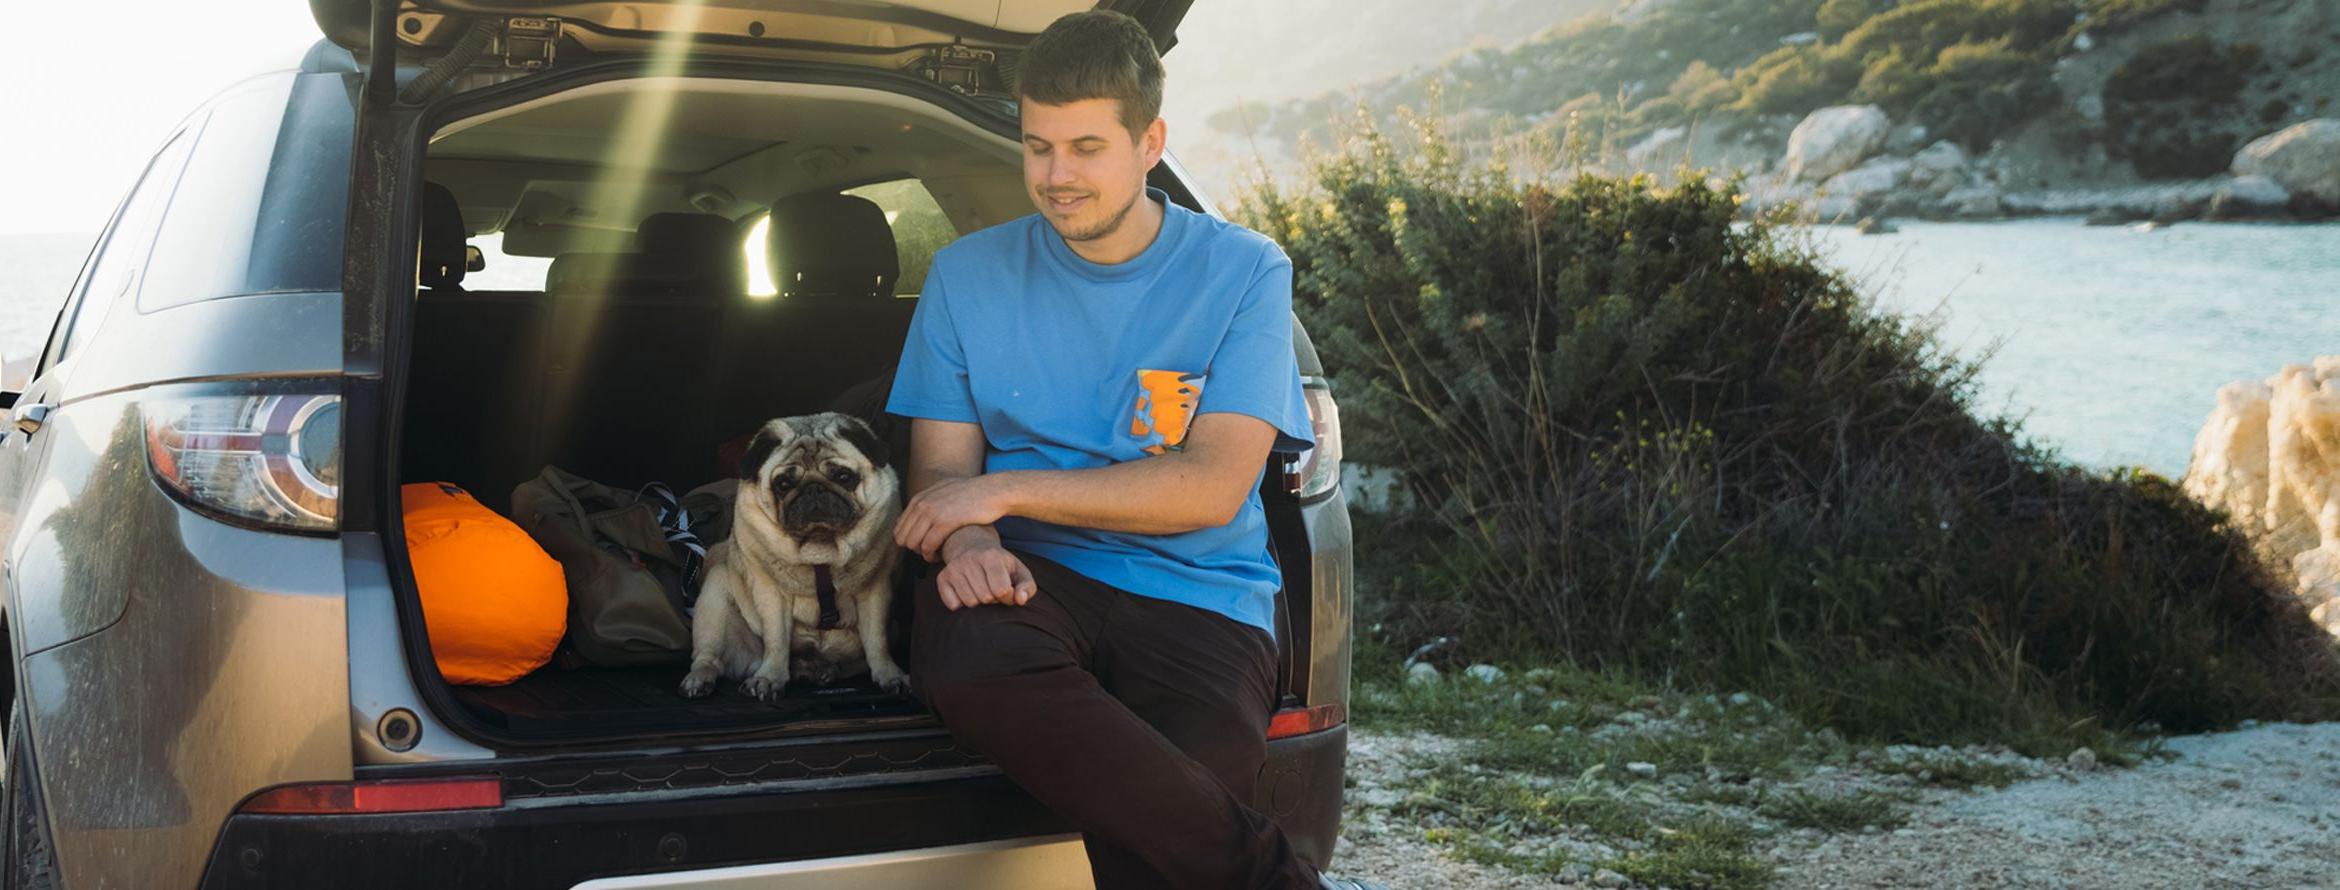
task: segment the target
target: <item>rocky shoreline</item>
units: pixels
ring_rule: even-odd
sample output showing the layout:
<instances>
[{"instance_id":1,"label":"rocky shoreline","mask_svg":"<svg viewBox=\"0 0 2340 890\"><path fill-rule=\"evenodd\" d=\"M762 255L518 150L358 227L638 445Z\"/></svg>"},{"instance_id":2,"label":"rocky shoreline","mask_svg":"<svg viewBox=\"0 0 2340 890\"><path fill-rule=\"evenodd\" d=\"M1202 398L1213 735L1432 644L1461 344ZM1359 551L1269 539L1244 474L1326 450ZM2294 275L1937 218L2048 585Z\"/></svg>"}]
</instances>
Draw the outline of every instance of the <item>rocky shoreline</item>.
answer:
<instances>
[{"instance_id":1,"label":"rocky shoreline","mask_svg":"<svg viewBox=\"0 0 2340 890\"><path fill-rule=\"evenodd\" d=\"M2199 221L2327 221L2340 217L2340 119L2313 119L2261 137L2237 152L2228 174L2210 179L2064 187L2016 187L2011 162L1998 151L1975 157L1951 140L1928 141L1922 125L1895 126L1876 106L1838 106L1815 111L1794 128L1783 157L1747 173L1748 209L1751 213L1791 212L1808 222L1843 224L1865 221L1864 231L1890 231L1889 219L1980 221L2033 217L2085 217L2093 224L2172 223ZM1632 150L1633 157L1654 158L1674 151L1686 137L1680 131L1660 131Z\"/></svg>"}]
</instances>

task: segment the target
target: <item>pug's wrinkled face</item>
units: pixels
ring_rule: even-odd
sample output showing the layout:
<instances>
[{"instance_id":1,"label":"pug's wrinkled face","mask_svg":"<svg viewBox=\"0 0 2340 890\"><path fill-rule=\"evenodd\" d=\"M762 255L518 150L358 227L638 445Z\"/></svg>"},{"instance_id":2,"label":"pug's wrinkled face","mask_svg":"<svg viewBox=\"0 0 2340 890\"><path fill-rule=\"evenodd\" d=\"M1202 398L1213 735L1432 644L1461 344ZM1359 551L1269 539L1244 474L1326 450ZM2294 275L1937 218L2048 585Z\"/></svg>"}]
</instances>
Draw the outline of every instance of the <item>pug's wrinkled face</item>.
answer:
<instances>
[{"instance_id":1,"label":"pug's wrinkled face","mask_svg":"<svg viewBox=\"0 0 2340 890\"><path fill-rule=\"evenodd\" d=\"M892 501L896 486L884 444L865 422L847 415L828 413L768 421L750 441L739 472L749 487L740 496L754 499L797 546L834 543L857 528L878 506Z\"/></svg>"}]
</instances>

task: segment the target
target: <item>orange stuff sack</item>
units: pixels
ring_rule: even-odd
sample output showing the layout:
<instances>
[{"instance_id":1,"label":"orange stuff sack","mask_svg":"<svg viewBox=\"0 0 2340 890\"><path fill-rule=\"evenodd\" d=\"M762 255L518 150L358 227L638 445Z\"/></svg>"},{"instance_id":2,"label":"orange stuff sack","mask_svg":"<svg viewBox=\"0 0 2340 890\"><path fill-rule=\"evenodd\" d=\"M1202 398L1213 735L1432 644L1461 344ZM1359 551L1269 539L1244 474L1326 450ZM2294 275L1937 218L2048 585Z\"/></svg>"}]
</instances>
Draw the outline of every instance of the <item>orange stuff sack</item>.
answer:
<instances>
[{"instance_id":1,"label":"orange stuff sack","mask_svg":"<svg viewBox=\"0 0 2340 890\"><path fill-rule=\"evenodd\" d=\"M460 685L502 685L514 681L548 662L566 631L567 596L562 567L516 524L478 503L470 494L451 484L428 482L403 485L401 492L408 554L420 595L433 655L447 682Z\"/></svg>"}]
</instances>

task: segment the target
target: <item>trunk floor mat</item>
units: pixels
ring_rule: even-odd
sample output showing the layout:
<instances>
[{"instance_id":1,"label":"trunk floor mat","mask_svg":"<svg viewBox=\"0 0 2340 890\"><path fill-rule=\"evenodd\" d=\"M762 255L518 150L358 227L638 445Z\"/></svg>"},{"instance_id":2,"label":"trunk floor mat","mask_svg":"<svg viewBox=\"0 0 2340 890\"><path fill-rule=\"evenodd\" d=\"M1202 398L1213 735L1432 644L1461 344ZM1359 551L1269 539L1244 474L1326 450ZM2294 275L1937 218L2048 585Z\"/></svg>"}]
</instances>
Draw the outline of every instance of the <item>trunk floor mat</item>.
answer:
<instances>
[{"instance_id":1,"label":"trunk floor mat","mask_svg":"<svg viewBox=\"0 0 2340 890\"><path fill-rule=\"evenodd\" d=\"M501 687L452 687L456 698L485 723L502 730L533 735L572 731L599 734L630 729L663 732L732 728L745 724L916 715L925 709L910 695L882 692L864 677L819 687L793 682L780 700L765 703L741 693L737 682L725 680L707 698L686 699L677 692L686 668L678 666L622 668L542 669Z\"/></svg>"}]
</instances>

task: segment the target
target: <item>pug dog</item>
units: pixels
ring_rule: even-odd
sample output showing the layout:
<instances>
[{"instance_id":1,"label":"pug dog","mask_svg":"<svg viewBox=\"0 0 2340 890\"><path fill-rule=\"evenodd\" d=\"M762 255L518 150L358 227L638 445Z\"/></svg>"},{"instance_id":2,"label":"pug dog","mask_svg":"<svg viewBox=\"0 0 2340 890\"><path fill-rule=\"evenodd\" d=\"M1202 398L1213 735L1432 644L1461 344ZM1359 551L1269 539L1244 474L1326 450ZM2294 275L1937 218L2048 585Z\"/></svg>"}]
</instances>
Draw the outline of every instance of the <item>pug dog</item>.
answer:
<instances>
[{"instance_id":1,"label":"pug dog","mask_svg":"<svg viewBox=\"0 0 2340 890\"><path fill-rule=\"evenodd\" d=\"M743 457L730 537L709 549L706 574L693 618L693 658L679 692L693 698L710 694L719 678L743 680L741 691L766 701L778 698L792 675L823 683L867 672L878 686L895 692L908 688L908 677L890 655L887 630L894 572L900 553L892 531L900 510L900 484L883 441L863 420L834 412L769 420L751 439Z\"/></svg>"}]
</instances>

